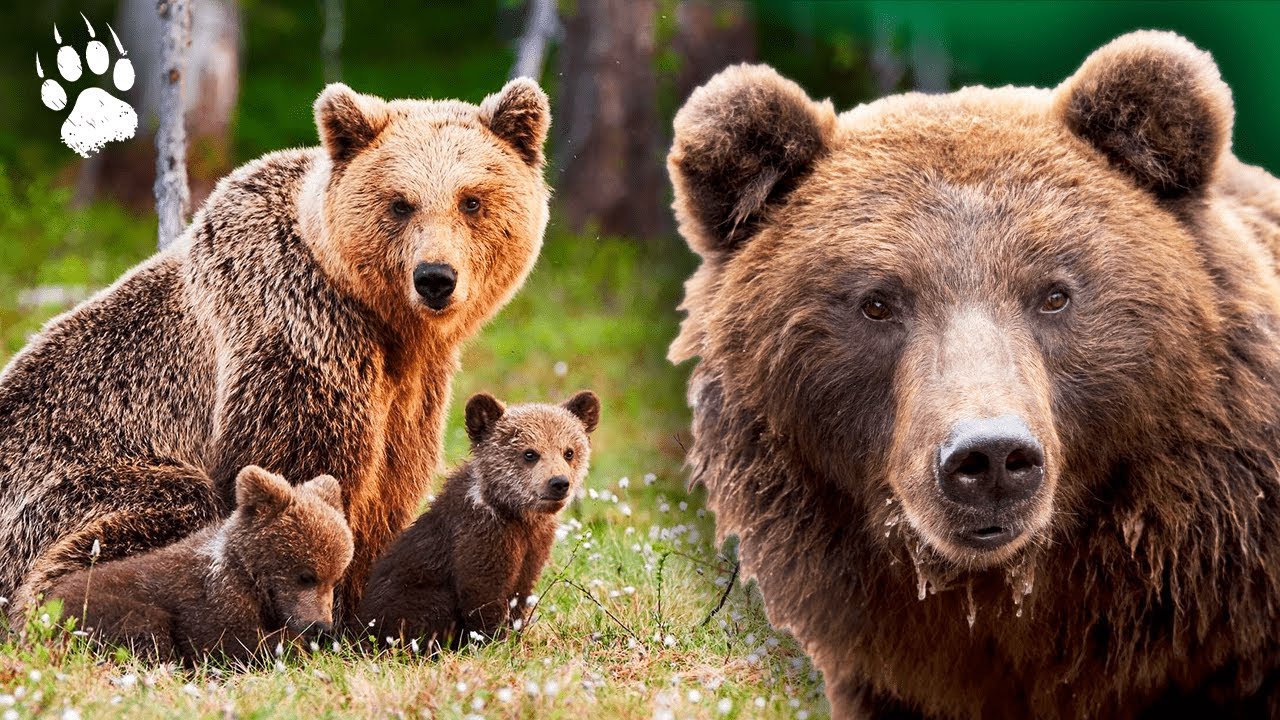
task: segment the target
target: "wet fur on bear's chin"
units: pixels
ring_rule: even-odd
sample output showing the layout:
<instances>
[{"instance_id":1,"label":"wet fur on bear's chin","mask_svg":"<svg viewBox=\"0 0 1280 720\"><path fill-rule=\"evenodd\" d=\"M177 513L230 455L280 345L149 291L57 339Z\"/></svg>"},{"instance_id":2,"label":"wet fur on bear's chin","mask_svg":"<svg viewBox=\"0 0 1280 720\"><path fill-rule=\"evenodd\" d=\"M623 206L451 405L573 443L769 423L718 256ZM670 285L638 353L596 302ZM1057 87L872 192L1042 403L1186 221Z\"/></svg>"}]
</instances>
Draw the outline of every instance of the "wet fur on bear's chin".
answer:
<instances>
[{"instance_id":1,"label":"wet fur on bear's chin","mask_svg":"<svg viewBox=\"0 0 1280 720\"><path fill-rule=\"evenodd\" d=\"M678 116L670 163L681 231L703 262L685 286L684 321L668 357L698 360L688 383L692 418L691 482L706 484L719 536L737 535L744 572L758 581L770 621L794 633L824 675L835 717L1128 717L1184 712L1280 715L1280 496L1280 282L1274 269L1280 245L1280 181L1231 156L1231 98L1209 56L1174 34L1128 34L1100 49L1055 90L970 88L942 96L896 95L848 111L826 125L829 109L768 68L730 67L693 95ZM1035 431L1055 472L1047 525L1009 556L968 563L962 553L943 553L911 524L942 531L941 502L910 459L935 450L945 430L897 410L925 401L933 348L952 310L943 300L978 303L990 317L1026 391L1025 408L1045 415ZM911 289L900 325L872 322L859 312L860 290ZM1045 264L1072 293L1072 309L1049 318L1035 309ZM761 194L752 180L767 166L771 190ZM912 493L913 521L903 517L903 493Z\"/></svg>"}]
</instances>

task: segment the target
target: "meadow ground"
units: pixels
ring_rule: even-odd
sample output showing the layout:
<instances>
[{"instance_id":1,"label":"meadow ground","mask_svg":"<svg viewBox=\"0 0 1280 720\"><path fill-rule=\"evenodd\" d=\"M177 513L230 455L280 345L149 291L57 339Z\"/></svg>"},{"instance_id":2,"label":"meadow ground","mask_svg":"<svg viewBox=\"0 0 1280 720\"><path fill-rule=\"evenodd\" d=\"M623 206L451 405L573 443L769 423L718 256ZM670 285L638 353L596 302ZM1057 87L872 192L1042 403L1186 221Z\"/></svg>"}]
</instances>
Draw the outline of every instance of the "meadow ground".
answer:
<instances>
[{"instance_id":1,"label":"meadow ground","mask_svg":"<svg viewBox=\"0 0 1280 720\"><path fill-rule=\"evenodd\" d=\"M692 260L675 239L643 246L623 240L568 236L553 229L537 267L523 291L466 350L455 388L445 451L451 466L468 451L460 413L466 397L483 388L510 402L563 398L578 388L593 388L604 400L585 496L565 511L562 536L539 585L535 619L525 630L501 641L425 660L400 650L373 656L347 646L280 658L250 670L206 666L193 672L142 665L126 656L97 656L52 617L38 616L0 642L0 720L37 717L130 718L238 717L243 718L411 717L647 718L651 717L768 718L823 716L820 679L790 638L770 630L754 588L731 582L733 563L716 551L712 517L702 511L703 494L685 491L682 444L687 437L683 368L669 366L664 353L679 320L674 308ZM68 212L65 192L45 186L17 189L0 171L0 336L5 357L21 348L30 333L89 290L103 286L151 251L155 225L106 205Z\"/></svg>"}]
</instances>

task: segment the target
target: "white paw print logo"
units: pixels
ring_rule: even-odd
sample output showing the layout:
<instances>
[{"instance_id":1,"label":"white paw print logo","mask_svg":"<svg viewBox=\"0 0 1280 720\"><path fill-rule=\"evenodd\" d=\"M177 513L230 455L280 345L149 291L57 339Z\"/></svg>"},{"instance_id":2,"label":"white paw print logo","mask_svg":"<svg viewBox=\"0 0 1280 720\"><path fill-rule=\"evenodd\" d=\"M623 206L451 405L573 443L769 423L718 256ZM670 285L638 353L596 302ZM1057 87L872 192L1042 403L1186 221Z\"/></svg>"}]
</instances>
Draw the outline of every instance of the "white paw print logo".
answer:
<instances>
[{"instance_id":1,"label":"white paw print logo","mask_svg":"<svg viewBox=\"0 0 1280 720\"><path fill-rule=\"evenodd\" d=\"M85 158L97 153L106 143L131 139L137 130L137 116L132 106L99 87L88 87L79 93L61 128L61 138L64 144ZM56 55L56 64L59 75L67 83L74 83L82 77L83 71L80 54L73 47L62 45L62 38L55 24L54 39L60 46ZM84 59L90 72L97 76L103 75L112 63L107 47L95 37L95 30L82 13L91 39L84 49ZM119 55L114 64L111 81L118 92L131 89L135 79L133 66L113 29L107 24ZM68 103L68 95L62 84L52 78L46 78L37 52L36 67L38 77L45 80L41 86L41 101L50 110L63 111Z\"/></svg>"}]
</instances>

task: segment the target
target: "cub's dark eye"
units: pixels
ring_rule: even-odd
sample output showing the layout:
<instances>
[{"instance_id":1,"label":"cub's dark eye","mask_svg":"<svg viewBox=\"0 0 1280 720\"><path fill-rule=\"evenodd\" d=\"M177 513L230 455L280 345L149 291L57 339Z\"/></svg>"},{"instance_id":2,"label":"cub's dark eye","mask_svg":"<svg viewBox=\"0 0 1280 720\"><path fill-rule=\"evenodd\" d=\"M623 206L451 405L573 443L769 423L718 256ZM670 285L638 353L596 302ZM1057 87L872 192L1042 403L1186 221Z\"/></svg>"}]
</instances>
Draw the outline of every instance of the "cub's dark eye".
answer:
<instances>
[{"instance_id":1,"label":"cub's dark eye","mask_svg":"<svg viewBox=\"0 0 1280 720\"><path fill-rule=\"evenodd\" d=\"M481 209L481 203L479 199L473 196L464 197L460 205L462 212L468 214L475 214Z\"/></svg>"},{"instance_id":2,"label":"cub's dark eye","mask_svg":"<svg viewBox=\"0 0 1280 720\"><path fill-rule=\"evenodd\" d=\"M524 460L531 463L535 462L539 460L540 456L536 451L531 449L524 451L523 456Z\"/></svg>"},{"instance_id":3,"label":"cub's dark eye","mask_svg":"<svg viewBox=\"0 0 1280 720\"><path fill-rule=\"evenodd\" d=\"M871 298L863 302L861 309L864 316L873 321L886 321L892 318L893 314L888 304L878 298Z\"/></svg>"},{"instance_id":4,"label":"cub's dark eye","mask_svg":"<svg viewBox=\"0 0 1280 720\"><path fill-rule=\"evenodd\" d=\"M571 462L575 456L575 451L571 448L565 450L563 455L565 460Z\"/></svg>"},{"instance_id":5,"label":"cub's dark eye","mask_svg":"<svg viewBox=\"0 0 1280 720\"><path fill-rule=\"evenodd\" d=\"M1070 302L1070 296L1065 290L1059 289L1055 289L1048 294L1043 301L1039 309L1040 313L1051 314L1060 312L1068 306Z\"/></svg>"},{"instance_id":6,"label":"cub's dark eye","mask_svg":"<svg viewBox=\"0 0 1280 720\"><path fill-rule=\"evenodd\" d=\"M318 581L314 573L307 571L300 574L297 579L298 585L304 588L314 587L318 582Z\"/></svg>"},{"instance_id":7,"label":"cub's dark eye","mask_svg":"<svg viewBox=\"0 0 1280 720\"><path fill-rule=\"evenodd\" d=\"M412 215L415 209L413 205L403 198L398 198L391 203L391 211L394 216L399 219L404 219Z\"/></svg>"}]
</instances>

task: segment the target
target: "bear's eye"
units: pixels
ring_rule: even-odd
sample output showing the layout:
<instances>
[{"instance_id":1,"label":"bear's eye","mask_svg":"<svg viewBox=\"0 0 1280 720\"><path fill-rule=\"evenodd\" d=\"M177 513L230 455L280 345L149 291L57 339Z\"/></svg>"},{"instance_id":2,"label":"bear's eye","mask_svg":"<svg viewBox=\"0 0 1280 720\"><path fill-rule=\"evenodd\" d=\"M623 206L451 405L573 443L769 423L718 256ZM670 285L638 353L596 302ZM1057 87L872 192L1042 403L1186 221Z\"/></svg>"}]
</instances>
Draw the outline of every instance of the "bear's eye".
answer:
<instances>
[{"instance_id":1,"label":"bear's eye","mask_svg":"<svg viewBox=\"0 0 1280 720\"><path fill-rule=\"evenodd\" d=\"M391 203L391 211L393 215L399 219L404 219L413 214L415 207L404 198L398 198Z\"/></svg>"},{"instance_id":2,"label":"bear's eye","mask_svg":"<svg viewBox=\"0 0 1280 720\"><path fill-rule=\"evenodd\" d=\"M475 214L480 210L481 204L480 200L473 196L466 196L462 201L460 206L462 211L467 214Z\"/></svg>"},{"instance_id":3,"label":"bear's eye","mask_svg":"<svg viewBox=\"0 0 1280 720\"><path fill-rule=\"evenodd\" d=\"M564 451L564 459L569 462L571 462L575 456L574 449L570 448Z\"/></svg>"},{"instance_id":4,"label":"bear's eye","mask_svg":"<svg viewBox=\"0 0 1280 720\"><path fill-rule=\"evenodd\" d=\"M865 317L874 321L886 321L892 318L893 313L887 303L878 298L870 298L863 302L861 309Z\"/></svg>"},{"instance_id":5,"label":"bear's eye","mask_svg":"<svg viewBox=\"0 0 1280 720\"><path fill-rule=\"evenodd\" d=\"M523 455L524 460L531 463L538 461L540 457L536 451L529 449L524 452Z\"/></svg>"},{"instance_id":6,"label":"bear's eye","mask_svg":"<svg viewBox=\"0 0 1280 720\"><path fill-rule=\"evenodd\" d=\"M1051 314L1060 312L1068 306L1070 302L1070 296L1065 290L1059 289L1055 289L1048 294L1045 298L1039 309L1040 313Z\"/></svg>"},{"instance_id":7,"label":"bear's eye","mask_svg":"<svg viewBox=\"0 0 1280 720\"><path fill-rule=\"evenodd\" d=\"M314 587L318 581L314 573L309 571L305 571L299 575L297 581L299 586L306 588Z\"/></svg>"}]
</instances>

